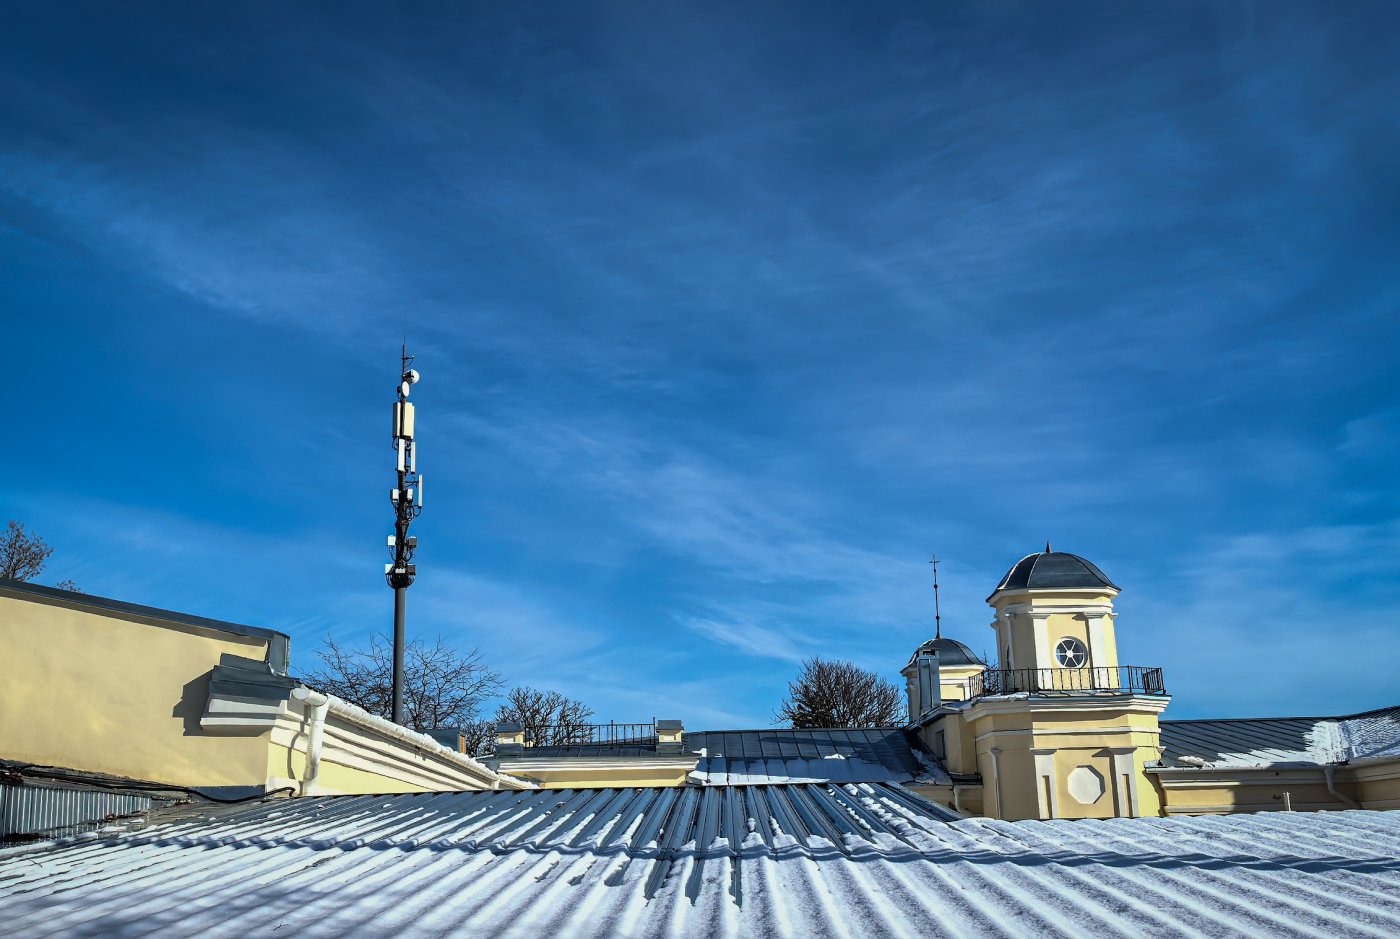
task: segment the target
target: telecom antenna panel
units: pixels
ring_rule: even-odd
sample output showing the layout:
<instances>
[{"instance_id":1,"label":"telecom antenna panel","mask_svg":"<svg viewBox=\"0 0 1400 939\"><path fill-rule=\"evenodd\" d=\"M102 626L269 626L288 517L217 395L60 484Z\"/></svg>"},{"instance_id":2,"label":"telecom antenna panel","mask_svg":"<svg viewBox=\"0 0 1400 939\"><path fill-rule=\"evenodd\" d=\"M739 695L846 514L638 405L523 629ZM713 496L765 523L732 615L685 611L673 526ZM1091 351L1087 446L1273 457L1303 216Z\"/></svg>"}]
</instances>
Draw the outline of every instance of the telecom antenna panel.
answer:
<instances>
[{"instance_id":1,"label":"telecom antenna panel","mask_svg":"<svg viewBox=\"0 0 1400 939\"><path fill-rule=\"evenodd\" d=\"M414 404L409 400L410 391L420 378L419 373L410 367L415 358L406 353L406 343L401 351L401 371L393 411L392 440L396 461L396 484L390 496L395 518L394 533L387 538L392 560L385 565L386 580L394 592L394 651L392 685L392 721L404 725L403 701L406 591L416 577L415 556L418 538L409 534L410 525L423 509L423 475L417 471Z\"/></svg>"}]
</instances>

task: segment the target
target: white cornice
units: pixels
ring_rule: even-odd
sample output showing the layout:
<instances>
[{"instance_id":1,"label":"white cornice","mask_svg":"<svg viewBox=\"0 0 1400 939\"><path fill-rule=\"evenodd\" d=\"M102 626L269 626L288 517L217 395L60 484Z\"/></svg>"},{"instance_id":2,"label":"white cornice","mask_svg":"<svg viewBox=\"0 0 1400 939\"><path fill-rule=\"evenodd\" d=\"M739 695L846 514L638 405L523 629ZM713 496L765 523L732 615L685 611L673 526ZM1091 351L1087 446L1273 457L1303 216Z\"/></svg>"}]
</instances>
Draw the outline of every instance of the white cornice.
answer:
<instances>
[{"instance_id":1,"label":"white cornice","mask_svg":"<svg viewBox=\"0 0 1400 939\"><path fill-rule=\"evenodd\" d=\"M699 754L681 754L676 756L594 757L556 757L513 759L500 759L497 764L500 772L516 773L529 776L536 772L573 771L617 771L640 770L692 771L698 764Z\"/></svg>"},{"instance_id":2,"label":"white cornice","mask_svg":"<svg viewBox=\"0 0 1400 939\"><path fill-rule=\"evenodd\" d=\"M1158 737L1160 731L1133 727L1129 725L1065 729L1047 728L992 730L976 735L975 739L979 741L985 739L1028 736L1036 739L1054 737L1096 736L1104 736L1124 734L1139 734L1151 737ZM1096 744L1095 748L1103 748ZM1136 750L1136 747L1126 748Z\"/></svg>"},{"instance_id":3,"label":"white cornice","mask_svg":"<svg viewBox=\"0 0 1400 939\"><path fill-rule=\"evenodd\" d=\"M1077 614L1116 617L1116 613L1110 605L1102 604L1065 603L1039 604L1032 602L1017 602L1001 607L998 612L1000 616L1007 616L1029 614L1034 616L1064 614Z\"/></svg>"},{"instance_id":4,"label":"white cornice","mask_svg":"<svg viewBox=\"0 0 1400 939\"><path fill-rule=\"evenodd\" d=\"M443 792L459 789L534 789L529 783L500 774L471 757L445 747L432 738L373 715L335 696L329 696L329 714L324 726L323 761L335 762ZM211 733L257 736L267 734L271 743L295 749L306 748L306 705L291 698L251 698L211 693L200 727Z\"/></svg>"},{"instance_id":5,"label":"white cornice","mask_svg":"<svg viewBox=\"0 0 1400 939\"><path fill-rule=\"evenodd\" d=\"M1008 696L990 696L974 699L966 711L967 720L974 721L991 714L1022 713L1030 711L1050 712L1111 712L1134 711L1142 713L1161 713L1170 703L1170 696L1147 696L1135 695L1115 695L1060 697L1031 697L1026 695Z\"/></svg>"}]
</instances>

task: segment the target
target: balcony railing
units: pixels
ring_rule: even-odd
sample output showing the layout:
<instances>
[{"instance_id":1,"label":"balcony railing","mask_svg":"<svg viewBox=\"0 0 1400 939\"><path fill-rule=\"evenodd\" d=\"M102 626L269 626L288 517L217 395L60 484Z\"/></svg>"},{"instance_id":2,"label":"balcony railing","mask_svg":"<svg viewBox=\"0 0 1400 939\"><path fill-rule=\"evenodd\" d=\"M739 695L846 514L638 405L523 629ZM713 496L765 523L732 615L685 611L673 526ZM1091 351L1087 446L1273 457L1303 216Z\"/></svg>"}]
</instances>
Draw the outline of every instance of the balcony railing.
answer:
<instances>
[{"instance_id":1,"label":"balcony railing","mask_svg":"<svg viewBox=\"0 0 1400 939\"><path fill-rule=\"evenodd\" d=\"M967 680L969 699L989 695L1024 693L1041 696L1132 694L1166 695L1162 669L1158 667L1117 666L1101 667L1027 669L990 669Z\"/></svg>"},{"instance_id":2,"label":"balcony railing","mask_svg":"<svg viewBox=\"0 0 1400 939\"><path fill-rule=\"evenodd\" d=\"M533 732L527 729L525 745L529 747L632 747L655 748L657 744L656 726L654 721L649 723L627 723L546 725Z\"/></svg>"}]
</instances>

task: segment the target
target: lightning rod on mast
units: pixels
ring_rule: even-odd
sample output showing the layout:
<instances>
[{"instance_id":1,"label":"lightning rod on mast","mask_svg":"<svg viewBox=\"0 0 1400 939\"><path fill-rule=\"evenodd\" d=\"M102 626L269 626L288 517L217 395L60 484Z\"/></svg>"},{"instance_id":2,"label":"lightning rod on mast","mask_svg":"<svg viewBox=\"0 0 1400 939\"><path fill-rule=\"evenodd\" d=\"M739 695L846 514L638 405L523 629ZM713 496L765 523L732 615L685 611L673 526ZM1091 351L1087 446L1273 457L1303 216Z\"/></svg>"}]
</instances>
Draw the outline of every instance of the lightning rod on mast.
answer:
<instances>
[{"instance_id":1,"label":"lightning rod on mast","mask_svg":"<svg viewBox=\"0 0 1400 939\"><path fill-rule=\"evenodd\" d=\"M930 563L933 570L933 586L935 602L935 620L936 628L935 639L941 639L941 612L939 600L939 588L937 567L939 562L934 554L931 557Z\"/></svg>"},{"instance_id":2,"label":"lightning rod on mast","mask_svg":"<svg viewBox=\"0 0 1400 939\"><path fill-rule=\"evenodd\" d=\"M414 406L408 399L411 387L419 381L420 373L409 367L415 358L407 355L405 343L401 351L401 376L393 412L393 448L396 452L396 486L390 493L395 515L394 534L388 537L388 546L391 550L391 561L385 565L386 582L394 591L394 640L391 709L393 723L404 725L403 700L406 590L415 580L416 566L413 562L418 538L409 535L409 527L423 509L423 478L416 468L416 452Z\"/></svg>"}]
</instances>

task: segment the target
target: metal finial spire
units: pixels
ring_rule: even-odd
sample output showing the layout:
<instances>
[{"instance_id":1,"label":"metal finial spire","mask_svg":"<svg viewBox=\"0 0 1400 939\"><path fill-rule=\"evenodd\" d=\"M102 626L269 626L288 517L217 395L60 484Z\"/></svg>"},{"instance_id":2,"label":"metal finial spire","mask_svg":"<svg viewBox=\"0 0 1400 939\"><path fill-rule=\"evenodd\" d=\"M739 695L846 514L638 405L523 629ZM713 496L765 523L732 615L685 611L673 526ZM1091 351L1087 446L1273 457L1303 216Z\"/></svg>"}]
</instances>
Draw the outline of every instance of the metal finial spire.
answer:
<instances>
[{"instance_id":1,"label":"metal finial spire","mask_svg":"<svg viewBox=\"0 0 1400 939\"><path fill-rule=\"evenodd\" d=\"M1045 549L1045 553L1052 553L1051 542L1047 540Z\"/></svg>"},{"instance_id":2,"label":"metal finial spire","mask_svg":"<svg viewBox=\"0 0 1400 939\"><path fill-rule=\"evenodd\" d=\"M936 628L935 639L941 639L941 613L939 597L939 586L937 570L938 562L935 554L931 556L930 564L933 570L933 586L935 598L935 622Z\"/></svg>"}]
</instances>

